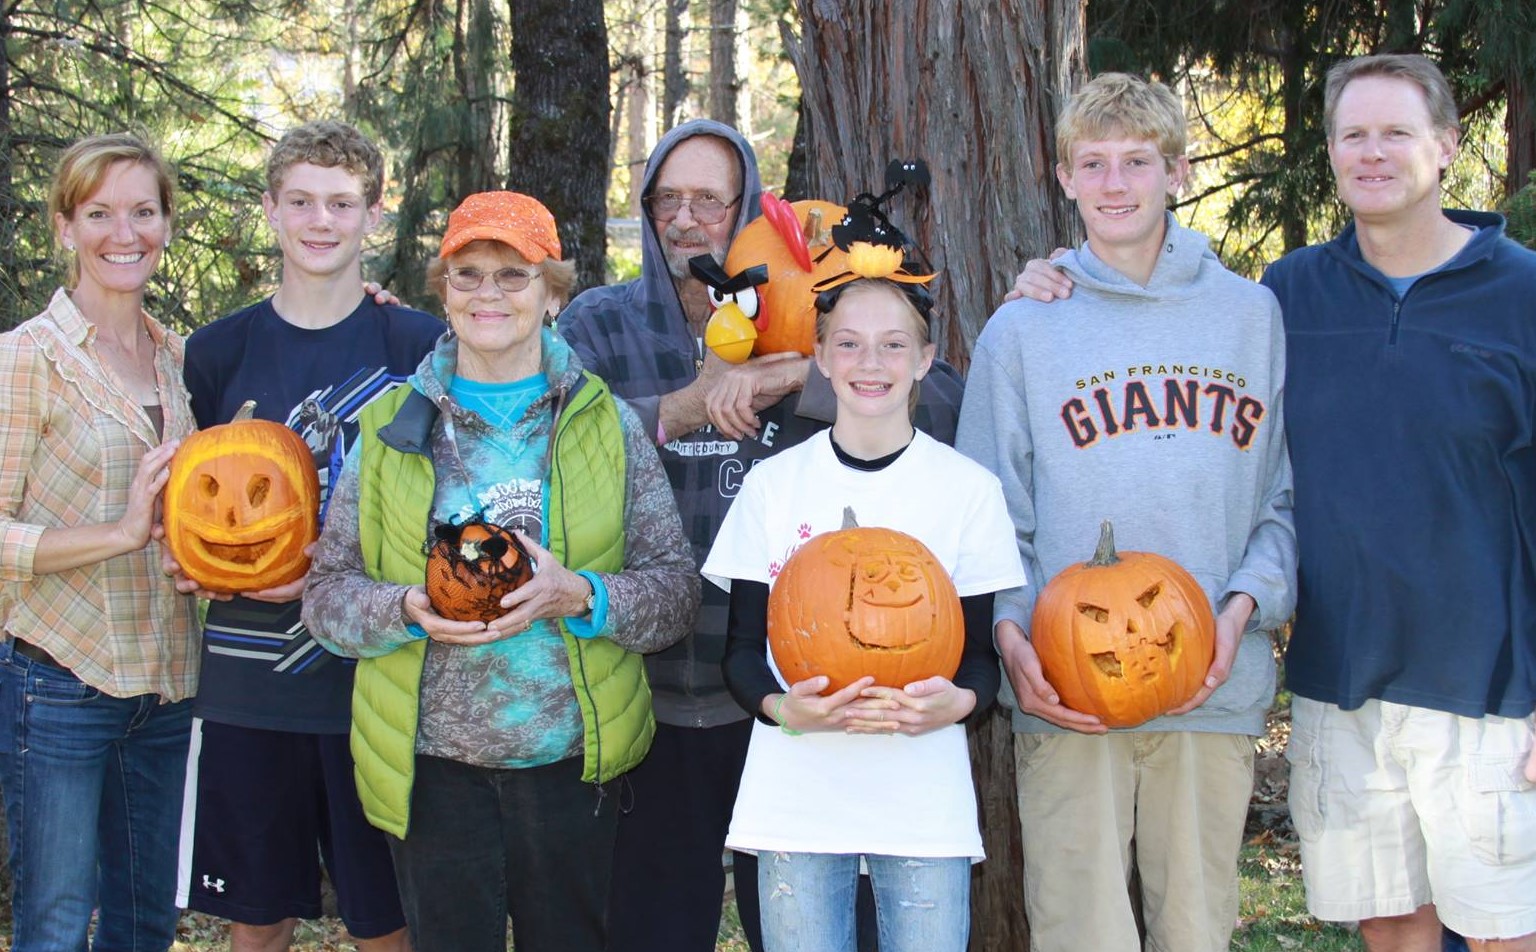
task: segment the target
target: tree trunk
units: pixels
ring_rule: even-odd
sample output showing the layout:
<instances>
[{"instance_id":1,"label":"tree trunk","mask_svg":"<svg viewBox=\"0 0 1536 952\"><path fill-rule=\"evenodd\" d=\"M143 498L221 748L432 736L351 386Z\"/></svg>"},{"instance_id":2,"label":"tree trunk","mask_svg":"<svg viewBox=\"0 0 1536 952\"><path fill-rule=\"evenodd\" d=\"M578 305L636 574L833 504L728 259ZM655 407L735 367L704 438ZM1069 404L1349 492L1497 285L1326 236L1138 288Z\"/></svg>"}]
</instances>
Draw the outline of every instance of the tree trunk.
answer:
<instances>
[{"instance_id":1,"label":"tree trunk","mask_svg":"<svg viewBox=\"0 0 1536 952\"><path fill-rule=\"evenodd\" d=\"M511 61L515 76L509 143L509 187L541 198L557 219L565 259L577 263L579 289L604 283L606 200L609 147L609 79L606 26L602 0L509 0L513 35Z\"/></svg>"},{"instance_id":2,"label":"tree trunk","mask_svg":"<svg viewBox=\"0 0 1536 952\"><path fill-rule=\"evenodd\" d=\"M884 169L890 159L920 157L929 162L934 181L927 191L898 197L890 213L942 273L934 287L941 354L963 368L970 346L1025 261L1071 240L1077 229L1074 211L1055 182L1053 127L1061 100L1084 76L1084 0L796 0L804 35L788 45L804 92L811 195L844 202L863 191L883 191ZM1027 947L1011 738L1007 718L993 713L972 729L972 752L988 860L973 873L971 949L1015 950Z\"/></svg>"},{"instance_id":3,"label":"tree trunk","mask_svg":"<svg viewBox=\"0 0 1536 952\"><path fill-rule=\"evenodd\" d=\"M1084 73L1083 0L797 0L804 35L789 47L799 75L809 122L807 143L812 195L844 203L860 192L883 190L884 169L890 159L920 157L930 164L934 181L927 193L897 198L892 219L910 235L943 275L935 283L941 356L964 368L970 345L1025 261L1068 241L1076 232L1076 216L1054 180L1053 125L1060 102Z\"/></svg>"},{"instance_id":4,"label":"tree trunk","mask_svg":"<svg viewBox=\"0 0 1536 952\"><path fill-rule=\"evenodd\" d=\"M1532 171L1536 169L1536 90L1524 76L1512 75L1508 78L1506 108L1507 162L1505 189L1507 197L1513 195L1528 183Z\"/></svg>"},{"instance_id":5,"label":"tree trunk","mask_svg":"<svg viewBox=\"0 0 1536 952\"><path fill-rule=\"evenodd\" d=\"M456 178L459 188L457 198L496 187L495 156L496 99L491 86L497 52L491 46L496 27L488 0L461 0L455 20L452 47L454 73L464 112L464 120L456 150Z\"/></svg>"},{"instance_id":6,"label":"tree trunk","mask_svg":"<svg viewBox=\"0 0 1536 952\"><path fill-rule=\"evenodd\" d=\"M1309 82L1308 68L1313 64L1312 47L1305 22L1307 11L1298 7L1289 8L1283 17L1287 39L1281 61L1285 168L1302 168L1305 152L1313 146L1306 134L1305 99ZM1308 245L1307 209L1293 201L1286 201L1278 211L1279 225L1286 253Z\"/></svg>"},{"instance_id":7,"label":"tree trunk","mask_svg":"<svg viewBox=\"0 0 1536 952\"><path fill-rule=\"evenodd\" d=\"M709 113L711 118L731 126L740 128L738 102L741 87L738 71L737 45L738 41L736 24L738 0L710 0L710 58Z\"/></svg>"},{"instance_id":8,"label":"tree trunk","mask_svg":"<svg viewBox=\"0 0 1536 952\"><path fill-rule=\"evenodd\" d=\"M801 101L797 107L797 118L790 151L787 162L786 177L780 197L788 201L797 201L811 198L809 180L810 173L808 152L809 122L802 95Z\"/></svg>"},{"instance_id":9,"label":"tree trunk","mask_svg":"<svg viewBox=\"0 0 1536 952\"><path fill-rule=\"evenodd\" d=\"M17 272L16 247L17 225L22 209L15 195L12 173L15 151L11 114L11 83L9 45L10 4L0 7L0 332L8 330L23 321L23 297L14 276ZM8 887L8 866L6 875Z\"/></svg>"},{"instance_id":10,"label":"tree trunk","mask_svg":"<svg viewBox=\"0 0 1536 952\"><path fill-rule=\"evenodd\" d=\"M650 87L650 78L645 71L643 58L634 59L627 99L628 118L627 127L629 189L628 209L630 217L639 218L642 212L640 203L644 182L644 169L654 142L652 131L655 127L655 116Z\"/></svg>"},{"instance_id":11,"label":"tree trunk","mask_svg":"<svg viewBox=\"0 0 1536 952\"><path fill-rule=\"evenodd\" d=\"M686 35L686 23L690 0L665 0L664 8L665 24L662 107L661 121L663 130L668 130L679 123L681 107L688 94L689 83L683 65L683 48Z\"/></svg>"}]
</instances>

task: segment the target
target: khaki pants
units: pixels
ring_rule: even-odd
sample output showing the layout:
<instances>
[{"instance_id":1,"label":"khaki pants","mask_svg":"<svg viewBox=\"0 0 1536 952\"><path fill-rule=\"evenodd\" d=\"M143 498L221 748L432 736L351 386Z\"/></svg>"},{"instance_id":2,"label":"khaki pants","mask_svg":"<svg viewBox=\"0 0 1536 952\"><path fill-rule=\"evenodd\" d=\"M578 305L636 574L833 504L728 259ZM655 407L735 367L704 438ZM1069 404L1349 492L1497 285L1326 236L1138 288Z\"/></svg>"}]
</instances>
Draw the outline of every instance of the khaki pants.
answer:
<instances>
[{"instance_id":1,"label":"khaki pants","mask_svg":"<svg viewBox=\"0 0 1536 952\"><path fill-rule=\"evenodd\" d=\"M1022 829L1025 892L1033 952L1135 952L1142 948L1128 890L1133 863L1140 875L1147 952L1226 952L1238 913L1237 859L1253 783L1254 739L1249 736L1187 732L1132 732L1095 736L1076 734L1019 734L1015 738L1018 797Z\"/></svg>"}]
</instances>

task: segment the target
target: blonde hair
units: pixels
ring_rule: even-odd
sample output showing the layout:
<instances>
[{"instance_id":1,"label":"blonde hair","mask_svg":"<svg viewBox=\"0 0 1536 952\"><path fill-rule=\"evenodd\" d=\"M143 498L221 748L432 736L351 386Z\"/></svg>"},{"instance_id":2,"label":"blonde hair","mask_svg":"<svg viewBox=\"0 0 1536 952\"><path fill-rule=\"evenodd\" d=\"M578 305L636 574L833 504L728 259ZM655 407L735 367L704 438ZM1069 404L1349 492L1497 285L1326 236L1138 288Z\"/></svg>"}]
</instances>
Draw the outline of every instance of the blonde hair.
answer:
<instances>
[{"instance_id":1,"label":"blonde hair","mask_svg":"<svg viewBox=\"0 0 1536 952\"><path fill-rule=\"evenodd\" d=\"M380 150L354 127L346 123L332 120L320 120L303 124L286 133L274 147L266 165L267 192L276 200L287 170L297 164L309 164L325 168L339 167L362 180L365 204L371 208L381 200L384 176L384 161Z\"/></svg>"},{"instance_id":2,"label":"blonde hair","mask_svg":"<svg viewBox=\"0 0 1536 952\"><path fill-rule=\"evenodd\" d=\"M1169 167L1185 154L1187 146L1187 122L1180 98L1163 83L1146 81L1126 73L1103 73L1091 80L1070 98L1058 120L1056 128L1057 162L1069 168L1072 162L1072 147L1079 142L1115 138L1142 139L1154 141Z\"/></svg>"},{"instance_id":3,"label":"blonde hair","mask_svg":"<svg viewBox=\"0 0 1536 952\"><path fill-rule=\"evenodd\" d=\"M577 277L575 262L548 257L537 265L530 264L511 245L488 239L479 239L466 245L446 258L433 256L426 267L426 279L433 292L442 300L446 300L446 275L452 259L463 253L484 247L496 247L511 253L525 267L538 270L549 289L562 307L569 302Z\"/></svg>"},{"instance_id":4,"label":"blonde hair","mask_svg":"<svg viewBox=\"0 0 1536 952\"><path fill-rule=\"evenodd\" d=\"M69 146L61 156L51 184L48 200L48 217L55 230L55 252L65 263L67 284L72 287L79 279L78 260L72 255L68 255L56 224L59 217L71 221L77 207L97 192L115 163L126 162L141 165L150 170L155 178L162 215L170 225L174 219L175 173L157 150L135 135L125 132L86 137Z\"/></svg>"},{"instance_id":5,"label":"blonde hair","mask_svg":"<svg viewBox=\"0 0 1536 952\"><path fill-rule=\"evenodd\" d=\"M1329 69L1325 82L1324 101L1325 133L1330 140L1333 136L1337 105L1346 86L1355 79L1372 76L1407 80L1418 85L1424 94L1433 127L1439 131L1459 132L1459 114L1453 93L1443 73L1434 63L1420 54L1383 54L1356 57L1339 62Z\"/></svg>"}]
</instances>

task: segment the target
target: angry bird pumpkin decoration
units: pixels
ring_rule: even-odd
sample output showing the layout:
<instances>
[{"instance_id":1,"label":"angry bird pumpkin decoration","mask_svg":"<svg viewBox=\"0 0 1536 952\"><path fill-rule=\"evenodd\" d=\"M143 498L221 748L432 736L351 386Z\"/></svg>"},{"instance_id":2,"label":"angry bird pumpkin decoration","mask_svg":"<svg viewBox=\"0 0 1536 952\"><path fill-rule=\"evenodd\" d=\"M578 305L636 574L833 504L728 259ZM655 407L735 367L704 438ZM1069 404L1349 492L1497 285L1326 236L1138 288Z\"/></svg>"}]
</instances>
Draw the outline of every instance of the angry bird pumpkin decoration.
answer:
<instances>
[{"instance_id":1,"label":"angry bird pumpkin decoration","mask_svg":"<svg viewBox=\"0 0 1536 952\"><path fill-rule=\"evenodd\" d=\"M304 549L318 537L319 483L313 456L301 436L277 422L249 418L256 405L249 400L231 422L199 431L182 442L171 462L163 502L165 541L185 574L209 591L235 593L257 591L292 582L305 574L311 562Z\"/></svg>"},{"instance_id":2,"label":"angry bird pumpkin decoration","mask_svg":"<svg viewBox=\"0 0 1536 952\"><path fill-rule=\"evenodd\" d=\"M829 676L828 694L868 674L879 684L898 687L936 675L952 677L958 669L964 642L964 626L958 594L945 568L924 544L912 536L892 529L857 527L852 509L845 509L843 529L814 536L790 557L777 577L770 593L767 623L768 639L775 663L790 685L817 675Z\"/></svg>"},{"instance_id":3,"label":"angry bird pumpkin decoration","mask_svg":"<svg viewBox=\"0 0 1536 952\"><path fill-rule=\"evenodd\" d=\"M1031 640L1046 678L1068 708L1098 716L1109 727L1134 727L1185 703L1199 691L1215 653L1215 623L1208 597L1194 578L1174 561L1149 552L1115 552L1111 523L1105 521L1094 558L1062 570L1038 595L1032 619Z\"/></svg>"},{"instance_id":4,"label":"angry bird pumpkin decoration","mask_svg":"<svg viewBox=\"0 0 1536 952\"><path fill-rule=\"evenodd\" d=\"M502 526L478 520L462 523L444 523L433 528L434 540L429 544L425 588L434 612L450 620L489 622L507 613L500 603L504 596L520 587L534 576L533 560L515 534Z\"/></svg>"},{"instance_id":5,"label":"angry bird pumpkin decoration","mask_svg":"<svg viewBox=\"0 0 1536 952\"><path fill-rule=\"evenodd\" d=\"M830 228L845 215L845 207L817 199L790 203L764 193L761 216L743 227L732 243L724 263L724 273L737 276L759 266L766 267L766 281L758 283L752 291L756 312L740 320L733 314L722 314L718 298L716 315L706 327L705 340L721 358L733 363L743 362L750 356L784 352L813 353L816 313L812 288L817 282L846 270L846 253L832 243Z\"/></svg>"}]
</instances>

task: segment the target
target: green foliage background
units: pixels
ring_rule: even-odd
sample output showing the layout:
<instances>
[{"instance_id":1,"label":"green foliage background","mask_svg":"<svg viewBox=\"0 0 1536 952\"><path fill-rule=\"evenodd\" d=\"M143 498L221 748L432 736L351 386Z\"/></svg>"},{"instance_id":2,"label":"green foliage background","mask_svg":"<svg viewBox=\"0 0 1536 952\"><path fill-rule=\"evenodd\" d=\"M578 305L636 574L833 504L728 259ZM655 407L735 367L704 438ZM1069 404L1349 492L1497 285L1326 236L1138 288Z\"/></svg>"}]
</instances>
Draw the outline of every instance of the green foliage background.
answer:
<instances>
[{"instance_id":1,"label":"green foliage background","mask_svg":"<svg viewBox=\"0 0 1536 952\"><path fill-rule=\"evenodd\" d=\"M708 76L709 0L390 0L15 0L0 7L0 330L38 311L59 281L44 205L49 175L60 148L82 135L129 128L159 143L178 168L181 190L175 242L151 288L149 308L173 326L186 331L268 292L277 263L258 203L265 150L286 128L307 119L339 116L355 123L385 146L392 172L384 224L367 249L368 274L428 307L421 273L450 207L469 190L520 185L526 152L516 154L514 31L581 8L606 13L606 41L589 52L611 65L609 88L591 93L611 97L609 212L633 215L628 183L633 163L621 125L634 82L659 86L661 17L680 6L686 17L684 118L705 113L700 93ZM1332 234L1344 218L1332 192L1321 126L1322 76L1334 61L1360 52L1419 51L1441 62L1456 87L1467 134L1462 156L1446 182L1452 202L1472 207L1497 207L1504 199L1506 103L1511 90L1536 90L1536 3L1514 0L1089 0L1090 67L1140 71L1172 83L1189 103L1194 174L1179 214L1209 233L1228 265L1251 275L1288 248ZM741 0L738 20L749 128L770 186L789 175L799 90L782 51L781 32L798 30L793 0ZM1529 237L1530 188L1509 202L1513 231ZM621 253L609 273L634 267ZM652 141L664 122L653 116Z\"/></svg>"}]
</instances>

